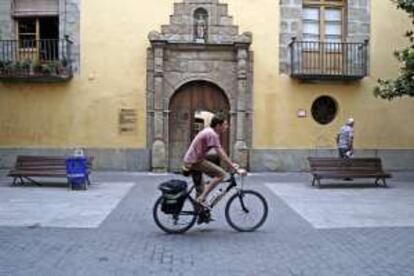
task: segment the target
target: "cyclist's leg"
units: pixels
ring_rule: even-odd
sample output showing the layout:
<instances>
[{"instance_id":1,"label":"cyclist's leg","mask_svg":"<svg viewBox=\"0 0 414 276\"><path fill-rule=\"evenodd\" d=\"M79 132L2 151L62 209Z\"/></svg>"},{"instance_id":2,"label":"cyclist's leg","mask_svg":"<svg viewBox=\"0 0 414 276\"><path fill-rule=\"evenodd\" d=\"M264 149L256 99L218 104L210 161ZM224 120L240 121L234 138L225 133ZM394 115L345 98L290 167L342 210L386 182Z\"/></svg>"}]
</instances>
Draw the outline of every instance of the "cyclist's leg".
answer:
<instances>
[{"instance_id":1,"label":"cyclist's leg","mask_svg":"<svg viewBox=\"0 0 414 276\"><path fill-rule=\"evenodd\" d=\"M204 190L204 185L205 187L203 180L202 172L201 171L193 170L192 169L191 173L194 185L195 185L196 194L196 198L197 198L202 194Z\"/></svg>"},{"instance_id":2,"label":"cyclist's leg","mask_svg":"<svg viewBox=\"0 0 414 276\"><path fill-rule=\"evenodd\" d=\"M223 180L226 174L226 172L219 166L209 161L205 160L202 161L193 165L194 169L198 171L200 171L206 174L212 178L209 184L204 189L202 193L197 197L197 201L199 202L203 202L211 191Z\"/></svg>"}]
</instances>

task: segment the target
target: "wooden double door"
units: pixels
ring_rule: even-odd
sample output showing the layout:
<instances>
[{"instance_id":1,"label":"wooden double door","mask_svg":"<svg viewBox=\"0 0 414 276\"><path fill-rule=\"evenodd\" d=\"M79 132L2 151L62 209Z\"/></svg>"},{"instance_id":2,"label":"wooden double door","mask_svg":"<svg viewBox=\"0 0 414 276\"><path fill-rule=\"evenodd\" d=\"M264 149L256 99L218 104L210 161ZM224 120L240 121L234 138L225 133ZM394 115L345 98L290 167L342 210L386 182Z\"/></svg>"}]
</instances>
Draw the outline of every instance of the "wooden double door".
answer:
<instances>
[{"instance_id":1,"label":"wooden double door","mask_svg":"<svg viewBox=\"0 0 414 276\"><path fill-rule=\"evenodd\" d=\"M169 119L169 171L179 171L182 165L182 159L192 140L195 136L207 123L207 117L197 116L197 114L213 114L217 112L222 112L229 118L230 104L224 92L220 88L213 84L205 81L194 81L186 84L179 88L172 97L169 108L170 112ZM221 143L224 149L228 152L229 148L229 131L221 136Z\"/></svg>"}]
</instances>

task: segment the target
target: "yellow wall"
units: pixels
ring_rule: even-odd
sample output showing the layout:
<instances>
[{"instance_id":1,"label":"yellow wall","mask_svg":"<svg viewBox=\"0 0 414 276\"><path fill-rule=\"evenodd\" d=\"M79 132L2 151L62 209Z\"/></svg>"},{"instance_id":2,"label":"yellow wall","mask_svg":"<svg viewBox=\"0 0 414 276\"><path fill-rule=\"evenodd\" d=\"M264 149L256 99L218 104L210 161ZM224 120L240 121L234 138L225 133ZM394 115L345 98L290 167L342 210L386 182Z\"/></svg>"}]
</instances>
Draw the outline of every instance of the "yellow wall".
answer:
<instances>
[{"instance_id":1,"label":"yellow wall","mask_svg":"<svg viewBox=\"0 0 414 276\"><path fill-rule=\"evenodd\" d=\"M122 0L122 4L114 4L113 0L81 1L81 71L68 84L47 84L37 85L0 83L0 145L4 147L70 147L75 146L117 148L144 148L146 133L146 50L149 45L147 35L152 30L160 30L161 24L169 24L169 17L173 12L173 0L152 0L148 1ZM377 1L370 7L372 16L370 49L371 61L371 76L360 82L347 83L302 84L278 73L278 49L279 13L278 0L228 0L229 10L241 32L249 31L253 33L253 43L251 49L254 53L254 125L253 138L254 148L299 148L334 147L334 135L349 115L356 119L356 148L401 148L414 146L413 99L396 100L390 103L373 97L372 91L376 78L395 76L399 67L392 55L393 51L406 43L402 33L411 26L405 13L396 10L390 1ZM312 101L321 95L329 95L335 98L339 105L339 114L333 122L325 126L318 125L311 117L310 108ZM122 108L135 108L138 114L136 135L119 135L118 130L118 111ZM306 109L308 117L296 118L297 109Z\"/></svg>"},{"instance_id":2,"label":"yellow wall","mask_svg":"<svg viewBox=\"0 0 414 276\"><path fill-rule=\"evenodd\" d=\"M370 76L362 81L347 84L341 83L332 83L306 84L290 79L287 75L278 75L278 47L273 46L278 44L278 37L268 34L277 34L279 29L278 18L273 12L279 9L272 8L274 1L259 1L270 8L255 9L256 1L244 1L244 10L238 0L230 1L230 13L235 14L236 24L240 25L242 31L248 30L253 32L253 50L255 55L254 104L254 148L331 148L335 147L334 135L349 116L356 118L355 130L356 134L355 146L361 148L397 148L412 147L414 143L414 123L412 119L414 114L414 99L396 100L390 103L386 101L374 98L372 91L378 77L387 77L396 76L398 65L392 54L395 49L401 48L407 41L403 36L406 29L411 28L410 22L406 14L396 10L391 1L375 1L375 5L371 4L371 29L370 52L371 59ZM327 125L323 126L315 122L310 114L310 108L314 100L321 95L328 95L336 99L339 106L338 115L334 121ZM308 117L304 118L296 118L297 109L306 109ZM257 21L251 22L261 14ZM384 18L393 18L393 20L384 20ZM249 22L248 26L243 22Z\"/></svg>"}]
</instances>

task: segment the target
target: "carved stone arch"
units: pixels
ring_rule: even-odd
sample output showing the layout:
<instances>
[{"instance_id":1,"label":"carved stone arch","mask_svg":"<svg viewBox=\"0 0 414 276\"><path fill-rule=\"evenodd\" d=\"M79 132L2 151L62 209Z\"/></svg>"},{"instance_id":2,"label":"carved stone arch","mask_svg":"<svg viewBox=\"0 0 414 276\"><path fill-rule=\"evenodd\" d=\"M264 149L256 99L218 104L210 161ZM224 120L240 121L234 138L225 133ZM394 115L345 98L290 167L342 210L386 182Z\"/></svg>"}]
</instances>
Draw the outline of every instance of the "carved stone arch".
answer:
<instances>
[{"instance_id":1,"label":"carved stone arch","mask_svg":"<svg viewBox=\"0 0 414 276\"><path fill-rule=\"evenodd\" d=\"M183 90L181 89L187 85L195 83L206 83L216 88L224 96L226 103L226 105L231 105L230 103L231 101L229 97L230 96L221 85L217 83L213 80L208 78L196 78L192 77L194 78L188 78L179 82L177 85L174 85L174 92L168 95L168 107L172 106L171 105L171 101L178 91Z\"/></svg>"},{"instance_id":2,"label":"carved stone arch","mask_svg":"<svg viewBox=\"0 0 414 276\"><path fill-rule=\"evenodd\" d=\"M234 99L231 98L231 93L226 92L230 89L226 89L225 84L224 86L223 80L218 79L214 79L206 77L201 78L196 76L192 76L194 77L190 77L182 79L177 83L171 86L171 90L167 93L167 97L168 101L166 104L169 108L170 102L175 93L182 87L186 84L189 83L197 81L203 81L211 83L218 87L224 94L228 100L230 104L230 106L235 106Z\"/></svg>"},{"instance_id":3,"label":"carved stone arch","mask_svg":"<svg viewBox=\"0 0 414 276\"><path fill-rule=\"evenodd\" d=\"M210 82L218 86L228 98L230 106L230 144L229 149L231 157L237 162L244 166L248 166L248 150L251 146L252 128L252 110L253 54L249 49L252 40L251 33L239 34L237 26L233 25L233 18L227 14L227 4L220 3L216 0L186 0L174 4L174 12L170 17L170 24L161 26L161 32L151 31L148 36L151 46L147 52L147 146L151 151L151 170L169 170L169 131L170 113L169 106L171 98L182 85L191 81L205 81ZM202 9L207 12L207 30L204 39L194 39L194 16L196 11Z\"/></svg>"}]
</instances>

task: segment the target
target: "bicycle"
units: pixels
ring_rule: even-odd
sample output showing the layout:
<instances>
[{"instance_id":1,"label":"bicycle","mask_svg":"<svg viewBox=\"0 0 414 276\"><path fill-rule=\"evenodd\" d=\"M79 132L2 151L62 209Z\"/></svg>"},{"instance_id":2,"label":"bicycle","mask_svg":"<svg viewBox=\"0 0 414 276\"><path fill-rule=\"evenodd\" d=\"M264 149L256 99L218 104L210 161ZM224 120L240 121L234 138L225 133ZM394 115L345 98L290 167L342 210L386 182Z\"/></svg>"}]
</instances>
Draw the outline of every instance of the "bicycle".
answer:
<instances>
[{"instance_id":1,"label":"bicycle","mask_svg":"<svg viewBox=\"0 0 414 276\"><path fill-rule=\"evenodd\" d=\"M220 191L212 198L210 197L210 203L208 207L204 207L197 202L191 194L195 187L194 183L191 187L185 194L183 200L182 207L171 214L165 214L162 209L164 198L162 194L156 201L153 208L153 217L158 227L167 233L177 234L186 232L193 227L197 219L202 222L210 222L211 211L218 202L228 194L232 190L236 191L227 201L225 208L225 217L228 224L234 229L241 232L252 232L262 226L266 219L268 214L268 205L266 200L259 192L252 190L247 190L243 189L244 179L242 175L240 176L241 182L239 187L235 177L235 173L230 173L230 177L222 182L219 186L230 183L225 189ZM221 188L217 186L215 189ZM239 222L239 216L241 219Z\"/></svg>"}]
</instances>

